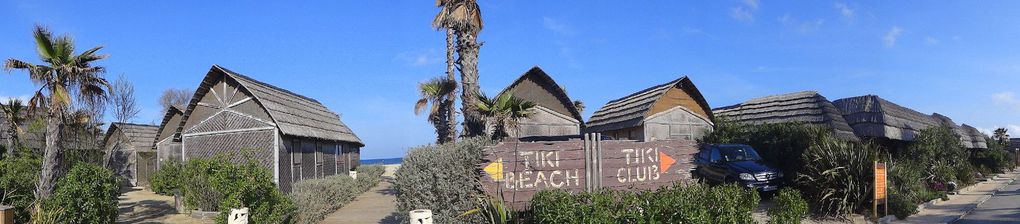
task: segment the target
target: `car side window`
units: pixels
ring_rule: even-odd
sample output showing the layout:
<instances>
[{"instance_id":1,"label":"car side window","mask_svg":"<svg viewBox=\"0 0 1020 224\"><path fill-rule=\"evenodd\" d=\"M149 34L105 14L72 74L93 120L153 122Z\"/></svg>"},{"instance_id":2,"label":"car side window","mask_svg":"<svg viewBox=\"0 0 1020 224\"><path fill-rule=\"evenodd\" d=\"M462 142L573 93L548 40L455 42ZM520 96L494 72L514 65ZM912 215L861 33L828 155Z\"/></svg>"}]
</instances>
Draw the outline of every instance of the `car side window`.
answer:
<instances>
[{"instance_id":1,"label":"car side window","mask_svg":"<svg viewBox=\"0 0 1020 224\"><path fill-rule=\"evenodd\" d=\"M713 149L711 149L709 162L718 162L721 160L721 156L719 150Z\"/></svg>"}]
</instances>

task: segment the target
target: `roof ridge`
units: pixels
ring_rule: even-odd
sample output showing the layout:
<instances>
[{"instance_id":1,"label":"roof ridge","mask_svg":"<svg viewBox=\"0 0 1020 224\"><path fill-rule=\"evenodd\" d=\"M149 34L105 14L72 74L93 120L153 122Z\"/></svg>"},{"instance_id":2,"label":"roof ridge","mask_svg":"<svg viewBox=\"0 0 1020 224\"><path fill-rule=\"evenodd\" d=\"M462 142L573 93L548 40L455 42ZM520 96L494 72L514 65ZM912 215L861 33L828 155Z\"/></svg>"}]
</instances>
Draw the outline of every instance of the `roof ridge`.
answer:
<instances>
[{"instance_id":1,"label":"roof ridge","mask_svg":"<svg viewBox=\"0 0 1020 224\"><path fill-rule=\"evenodd\" d=\"M245 75L235 72L217 64L212 65L222 70L227 74L233 76L239 77L252 82L255 84L261 85L269 88L289 94L299 97L303 99L311 101L320 104L322 103L314 99L288 90L268 83L263 82Z\"/></svg>"}]
</instances>

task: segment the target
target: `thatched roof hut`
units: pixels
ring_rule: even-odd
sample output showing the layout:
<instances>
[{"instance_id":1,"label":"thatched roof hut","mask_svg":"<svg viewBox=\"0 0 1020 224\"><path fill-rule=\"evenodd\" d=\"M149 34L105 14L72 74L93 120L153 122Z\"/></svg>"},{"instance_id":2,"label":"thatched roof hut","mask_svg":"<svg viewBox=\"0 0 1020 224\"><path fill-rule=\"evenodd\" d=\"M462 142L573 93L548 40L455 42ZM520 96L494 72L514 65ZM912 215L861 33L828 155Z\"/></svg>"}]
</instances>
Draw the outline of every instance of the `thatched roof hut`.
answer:
<instances>
[{"instance_id":1,"label":"thatched roof hut","mask_svg":"<svg viewBox=\"0 0 1020 224\"><path fill-rule=\"evenodd\" d=\"M535 103L536 105L530 117L520 120L518 124L521 133L510 133L516 137L557 136L575 136L580 134L583 127L583 119L565 90L540 68L536 66L527 71L502 91L499 95L510 93L517 98Z\"/></svg>"},{"instance_id":2,"label":"thatched roof hut","mask_svg":"<svg viewBox=\"0 0 1020 224\"><path fill-rule=\"evenodd\" d=\"M124 123L115 122L111 124L103 139L106 153L108 152L106 164L118 175L128 180L131 185L138 186L138 181L149 179L144 175L139 175L139 169L145 169L149 168L149 161L141 161L139 154L152 151L152 140L157 134L158 126L151 125Z\"/></svg>"},{"instance_id":3,"label":"thatched roof hut","mask_svg":"<svg viewBox=\"0 0 1020 224\"><path fill-rule=\"evenodd\" d=\"M970 137L971 142L974 148L983 149L988 149L986 137L988 136L982 133L978 129L966 124L962 124L961 127Z\"/></svg>"},{"instance_id":4,"label":"thatched roof hut","mask_svg":"<svg viewBox=\"0 0 1020 224\"><path fill-rule=\"evenodd\" d=\"M726 118L736 122L755 124L796 122L800 122L827 128L838 138L854 141L859 141L853 130L847 123L838 109L827 99L815 91L803 91L792 93L774 95L752 99L742 103L714 109L713 113L717 116Z\"/></svg>"},{"instance_id":5,"label":"thatched roof hut","mask_svg":"<svg viewBox=\"0 0 1020 224\"><path fill-rule=\"evenodd\" d=\"M609 102L594 113L587 123L586 132L600 132L609 138L648 141L663 139L700 139L708 131L712 130L712 124L713 115L709 105L700 92L690 79L685 76L675 80L648 88Z\"/></svg>"},{"instance_id":6,"label":"thatched roof hut","mask_svg":"<svg viewBox=\"0 0 1020 224\"><path fill-rule=\"evenodd\" d=\"M939 121L932 117L916 111L893 103L874 95L867 95L840 99L832 102L842 113L846 121L853 129L856 135L861 138L885 138L895 140L912 141L920 131L926 128L940 125Z\"/></svg>"},{"instance_id":7,"label":"thatched roof hut","mask_svg":"<svg viewBox=\"0 0 1020 224\"><path fill-rule=\"evenodd\" d=\"M181 161L181 150L180 133L178 127L183 117L184 109L176 105L171 105L167 110L160 124L152 146L157 152L157 166L158 166L165 162L172 160L177 161Z\"/></svg>"},{"instance_id":8,"label":"thatched roof hut","mask_svg":"<svg viewBox=\"0 0 1020 224\"><path fill-rule=\"evenodd\" d=\"M215 64L201 82L176 128L181 136L182 160L186 161L192 158L204 158L226 153L233 162L254 161L273 171L274 180L284 192L289 192L292 183L300 180L346 173L356 167L360 158L360 147L365 145L341 120L339 115L331 111L318 101L229 70Z\"/></svg>"}]
</instances>

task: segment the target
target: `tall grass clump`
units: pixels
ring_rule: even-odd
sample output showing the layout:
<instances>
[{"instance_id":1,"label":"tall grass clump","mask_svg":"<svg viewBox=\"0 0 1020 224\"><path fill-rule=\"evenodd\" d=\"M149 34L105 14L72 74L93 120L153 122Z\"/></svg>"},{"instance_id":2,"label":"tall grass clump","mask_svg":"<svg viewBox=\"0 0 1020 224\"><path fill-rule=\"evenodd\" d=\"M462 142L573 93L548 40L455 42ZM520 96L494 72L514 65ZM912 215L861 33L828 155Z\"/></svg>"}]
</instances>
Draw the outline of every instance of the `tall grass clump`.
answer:
<instances>
[{"instance_id":1,"label":"tall grass clump","mask_svg":"<svg viewBox=\"0 0 1020 224\"><path fill-rule=\"evenodd\" d=\"M482 175L478 166L482 161L484 148L495 143L485 137L476 137L453 143L422 146L411 149L403 159L401 167L396 173L396 180L394 187L397 191L397 205L400 214L405 215L411 210L420 209L431 209L436 223L454 223L467 222L474 223L481 222L480 217L474 216L458 219L459 215L477 207L476 199L481 195L480 179Z\"/></svg>"},{"instance_id":2,"label":"tall grass clump","mask_svg":"<svg viewBox=\"0 0 1020 224\"><path fill-rule=\"evenodd\" d=\"M297 223L317 223L323 219L329 214L341 208L351 202L354 198L378 184L382 180L381 176L384 170L382 166L375 165L373 166L361 166L357 168L358 172L358 178L354 179L347 175L337 175L324 178L306 180L295 183L293 191L287 195L294 203L297 208L296 215L294 221Z\"/></svg>"},{"instance_id":3,"label":"tall grass clump","mask_svg":"<svg viewBox=\"0 0 1020 224\"><path fill-rule=\"evenodd\" d=\"M797 178L800 183L800 188L808 200L814 202L813 209L816 213L836 217L842 217L860 211L870 200L872 191L871 186L873 180L872 167L878 150L870 144L864 144L828 138L814 144L805 151L803 158L806 162L803 170Z\"/></svg>"}]
</instances>

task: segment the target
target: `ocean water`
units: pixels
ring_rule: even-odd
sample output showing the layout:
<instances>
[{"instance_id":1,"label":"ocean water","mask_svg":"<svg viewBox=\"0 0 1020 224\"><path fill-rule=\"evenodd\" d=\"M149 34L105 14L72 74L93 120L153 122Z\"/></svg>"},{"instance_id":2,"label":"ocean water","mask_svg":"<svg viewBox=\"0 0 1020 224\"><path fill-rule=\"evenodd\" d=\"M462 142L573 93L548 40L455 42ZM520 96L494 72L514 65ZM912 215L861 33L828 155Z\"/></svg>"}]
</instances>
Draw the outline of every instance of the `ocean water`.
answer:
<instances>
[{"instance_id":1,"label":"ocean water","mask_svg":"<svg viewBox=\"0 0 1020 224\"><path fill-rule=\"evenodd\" d=\"M402 162L402 158L385 158L383 159L365 159L361 160L361 164L364 165L388 165L401 164Z\"/></svg>"}]
</instances>

